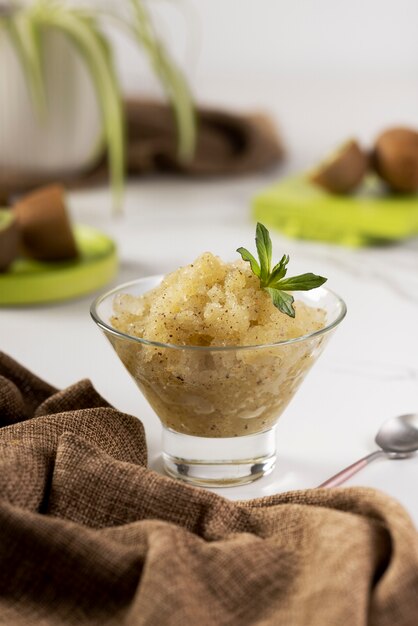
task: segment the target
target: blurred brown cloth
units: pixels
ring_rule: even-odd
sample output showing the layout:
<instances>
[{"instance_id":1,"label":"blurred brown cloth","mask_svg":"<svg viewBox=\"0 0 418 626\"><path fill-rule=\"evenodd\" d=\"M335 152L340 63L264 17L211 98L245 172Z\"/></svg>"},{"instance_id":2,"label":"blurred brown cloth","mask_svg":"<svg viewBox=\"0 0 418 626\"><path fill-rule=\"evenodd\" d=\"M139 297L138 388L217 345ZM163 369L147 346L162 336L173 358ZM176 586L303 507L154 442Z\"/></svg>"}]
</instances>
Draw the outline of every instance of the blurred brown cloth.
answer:
<instances>
[{"instance_id":1,"label":"blurred brown cloth","mask_svg":"<svg viewBox=\"0 0 418 626\"><path fill-rule=\"evenodd\" d=\"M197 144L193 159L188 162L180 162L177 155L177 132L174 117L170 106L158 103L131 99L124 102L127 140L126 153L127 175L134 176L164 172L173 172L187 176L221 176L245 174L261 171L274 166L282 160L284 153L282 143L271 119L263 114L241 114L215 109L197 108ZM76 176L69 176L64 172L50 176L12 171L0 171L0 195L6 195L52 182L60 181L70 187L95 185L107 180L108 173L105 154L101 161L88 171L83 172Z\"/></svg>"},{"instance_id":2,"label":"blurred brown cloth","mask_svg":"<svg viewBox=\"0 0 418 626\"><path fill-rule=\"evenodd\" d=\"M146 468L146 447L142 422L110 407L85 380L61 392L27 371L6 355L0 355L0 367L0 623L9 626L113 625L118 626L232 626L341 626L416 626L418 622L418 537L407 514L398 503L373 490L359 488L297 491L247 502L233 502L212 493L166 478Z\"/></svg>"}]
</instances>

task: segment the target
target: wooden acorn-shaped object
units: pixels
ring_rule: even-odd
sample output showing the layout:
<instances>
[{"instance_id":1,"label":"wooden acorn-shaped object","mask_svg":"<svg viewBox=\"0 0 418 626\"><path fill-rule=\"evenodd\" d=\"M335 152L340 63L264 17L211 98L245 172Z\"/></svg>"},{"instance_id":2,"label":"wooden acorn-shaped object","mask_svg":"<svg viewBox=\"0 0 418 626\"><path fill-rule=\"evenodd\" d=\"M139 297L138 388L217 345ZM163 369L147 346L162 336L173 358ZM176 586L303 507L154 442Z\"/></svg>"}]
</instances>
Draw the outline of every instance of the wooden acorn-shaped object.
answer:
<instances>
[{"instance_id":1,"label":"wooden acorn-shaped object","mask_svg":"<svg viewBox=\"0 0 418 626\"><path fill-rule=\"evenodd\" d=\"M418 190L418 132L412 129L404 128L400 128L389 129L382 133L376 140L372 154L372 164L376 172L386 183L391 189L397 192L408 193L412 193Z\"/></svg>"},{"instance_id":2,"label":"wooden acorn-shaped object","mask_svg":"<svg viewBox=\"0 0 418 626\"><path fill-rule=\"evenodd\" d=\"M335 152L331 155L314 170L310 173L309 178L312 182L320 186L331 193L340 194L348 194L354 191L361 183L368 169L369 161L367 154L361 148L356 140L349 140Z\"/></svg>"},{"instance_id":3,"label":"wooden acorn-shaped object","mask_svg":"<svg viewBox=\"0 0 418 626\"><path fill-rule=\"evenodd\" d=\"M15 214L11 209L0 209L0 272L6 271L18 255L19 243L19 231Z\"/></svg>"},{"instance_id":4,"label":"wooden acorn-shaped object","mask_svg":"<svg viewBox=\"0 0 418 626\"><path fill-rule=\"evenodd\" d=\"M65 189L59 185L51 185L35 191L23 197L14 206L14 210L20 231L22 251L26 256L42 261L60 261L74 259L79 255L65 204Z\"/></svg>"}]
</instances>

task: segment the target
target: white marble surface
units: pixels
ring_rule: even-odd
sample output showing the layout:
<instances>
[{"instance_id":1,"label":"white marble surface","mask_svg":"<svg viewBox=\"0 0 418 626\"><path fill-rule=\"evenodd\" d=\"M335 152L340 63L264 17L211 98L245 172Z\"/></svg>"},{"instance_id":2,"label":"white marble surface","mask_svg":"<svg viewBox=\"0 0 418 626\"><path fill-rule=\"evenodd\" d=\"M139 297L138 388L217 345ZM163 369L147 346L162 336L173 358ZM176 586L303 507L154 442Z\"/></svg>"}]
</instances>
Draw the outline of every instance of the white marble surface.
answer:
<instances>
[{"instance_id":1,"label":"white marble surface","mask_svg":"<svg viewBox=\"0 0 418 626\"><path fill-rule=\"evenodd\" d=\"M291 254L292 272L314 271L329 278L328 285L347 301L348 315L279 422L278 431L278 464L273 474L250 485L221 491L228 498L250 498L292 489L313 487L338 470L374 449L373 437L380 424L390 416L418 410L418 239L389 248L355 250L285 239L275 232L273 242L277 256L285 252ZM253 246L254 226L250 216L249 203L254 193L289 169L297 169L311 154L320 152L321 146L310 142L305 151L300 135L293 143L296 147L289 165L282 171L242 179L219 181L183 181L169 178L148 180L128 185L124 217L111 218L109 193L106 189L73 193L69 199L75 220L96 226L112 235L119 245L121 264L116 283L151 274L166 272L190 261L206 248L228 259L234 259L237 245ZM151 466L159 470L159 422L90 318L89 307L93 295L79 300L53 306L0 310L0 348L55 385L63 387L83 377L91 378L98 391L119 409L140 417L146 427ZM398 499L407 509L418 525L418 499L416 493L418 457L402 461L377 460L346 484L375 487ZM294 119L288 128L296 134ZM322 125L326 137L326 122L323 118Z\"/></svg>"}]
</instances>

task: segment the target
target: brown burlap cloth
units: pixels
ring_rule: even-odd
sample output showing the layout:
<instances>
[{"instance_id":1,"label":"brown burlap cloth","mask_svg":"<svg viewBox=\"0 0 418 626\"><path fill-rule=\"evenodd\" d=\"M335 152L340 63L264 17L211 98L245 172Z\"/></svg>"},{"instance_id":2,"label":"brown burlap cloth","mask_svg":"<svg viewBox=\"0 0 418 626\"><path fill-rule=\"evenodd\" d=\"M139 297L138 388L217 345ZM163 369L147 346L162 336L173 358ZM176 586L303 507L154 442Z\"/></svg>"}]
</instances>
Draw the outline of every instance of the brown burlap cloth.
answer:
<instances>
[{"instance_id":1,"label":"brown burlap cloth","mask_svg":"<svg viewBox=\"0 0 418 626\"><path fill-rule=\"evenodd\" d=\"M277 132L270 118L263 114L239 114L217 109L197 108L197 143L194 158L187 163L179 161L177 157L177 133L174 119L170 106L158 103L131 99L124 103L126 122L126 163L128 175L135 176L145 174L163 172L175 172L190 176L238 175L264 170L280 162L284 154L282 144ZM0 172L0 194L4 195L28 189L57 180L57 174L50 176L18 172L3 168ZM75 187L92 185L105 181L108 174L105 154L90 171L81 172L76 176L69 176L63 171L58 177L60 181L70 187Z\"/></svg>"},{"instance_id":2,"label":"brown burlap cloth","mask_svg":"<svg viewBox=\"0 0 418 626\"><path fill-rule=\"evenodd\" d=\"M140 421L109 406L85 380L60 392L30 373L4 354L0 356L0 464L0 624L11 626L51 625L179 625L207 625L418 626L418 537L406 512L393 500L373 490L359 488L297 491L247 502L233 502L204 490L194 488L147 470L144 431Z\"/></svg>"}]
</instances>

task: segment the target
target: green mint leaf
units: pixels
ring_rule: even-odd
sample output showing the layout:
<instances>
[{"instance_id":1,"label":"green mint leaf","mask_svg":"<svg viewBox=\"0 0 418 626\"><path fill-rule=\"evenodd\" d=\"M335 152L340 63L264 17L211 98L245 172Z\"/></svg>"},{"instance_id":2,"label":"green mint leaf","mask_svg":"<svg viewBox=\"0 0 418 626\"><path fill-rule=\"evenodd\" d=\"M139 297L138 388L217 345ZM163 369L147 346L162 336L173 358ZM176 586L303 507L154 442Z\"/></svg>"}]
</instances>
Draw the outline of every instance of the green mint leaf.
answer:
<instances>
[{"instance_id":1,"label":"green mint leaf","mask_svg":"<svg viewBox=\"0 0 418 626\"><path fill-rule=\"evenodd\" d=\"M266 291L271 296L274 306L283 313L293 318L295 317L295 310L293 306L294 300L293 296L287 291L307 291L318 287L325 283L327 279L312 273L307 273L293 277L285 278L289 261L289 255L283 255L280 261L271 270L272 250L272 244L268 230L263 224L257 222L256 233L256 244L259 260L259 264L251 253L246 249L242 247L237 249L243 260L249 262L253 273L260 279L260 287Z\"/></svg>"},{"instance_id":2,"label":"green mint leaf","mask_svg":"<svg viewBox=\"0 0 418 626\"><path fill-rule=\"evenodd\" d=\"M327 279L321 276L316 275L312 273L308 273L297 276L286 278L278 281L271 285L272 286L277 289L289 291L307 291L318 287L325 283Z\"/></svg>"},{"instance_id":3,"label":"green mint leaf","mask_svg":"<svg viewBox=\"0 0 418 626\"><path fill-rule=\"evenodd\" d=\"M285 293L287 292L272 288L268 287L264 289L270 294L272 299L274 306L280 310L283 313L293 318L295 317L295 310L293 306L294 299L292 295Z\"/></svg>"},{"instance_id":4,"label":"green mint leaf","mask_svg":"<svg viewBox=\"0 0 418 626\"><path fill-rule=\"evenodd\" d=\"M274 286L274 283L281 279L286 275L287 271L287 265L289 261L289 256L284 254L279 263L273 267L273 270L272 270L268 280L268 286Z\"/></svg>"},{"instance_id":5,"label":"green mint leaf","mask_svg":"<svg viewBox=\"0 0 418 626\"><path fill-rule=\"evenodd\" d=\"M257 223L256 232L256 245L261 269L260 278L264 286L267 283L270 272L272 253L272 244L269 233L265 226L260 223Z\"/></svg>"},{"instance_id":6,"label":"green mint leaf","mask_svg":"<svg viewBox=\"0 0 418 626\"><path fill-rule=\"evenodd\" d=\"M241 247L237 249L237 251L241 256L243 260L249 262L251 267L252 272L258 277L260 277L261 271L260 267L258 263L252 254L246 249L242 247Z\"/></svg>"}]
</instances>

